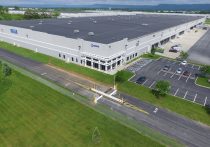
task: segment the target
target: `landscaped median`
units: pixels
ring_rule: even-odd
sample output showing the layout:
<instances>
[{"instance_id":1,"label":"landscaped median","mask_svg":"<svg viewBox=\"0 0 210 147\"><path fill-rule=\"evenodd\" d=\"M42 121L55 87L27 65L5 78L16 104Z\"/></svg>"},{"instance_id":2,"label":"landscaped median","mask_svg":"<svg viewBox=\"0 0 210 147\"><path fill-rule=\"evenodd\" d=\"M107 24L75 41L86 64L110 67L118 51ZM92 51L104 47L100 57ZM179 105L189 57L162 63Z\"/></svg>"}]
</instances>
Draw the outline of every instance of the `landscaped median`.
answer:
<instances>
[{"instance_id":1,"label":"landscaped median","mask_svg":"<svg viewBox=\"0 0 210 147\"><path fill-rule=\"evenodd\" d=\"M205 24L206 24L210 25L210 19L206 19Z\"/></svg>"},{"instance_id":2,"label":"landscaped median","mask_svg":"<svg viewBox=\"0 0 210 147\"><path fill-rule=\"evenodd\" d=\"M121 91L140 99L144 101L169 110L175 112L193 120L201 122L210 126L210 118L209 120L210 115L207 110L203 107L199 105L180 99L169 95L161 99L158 99L152 94L150 89L133 83L127 81L133 74L126 71L122 71L127 73L123 74L122 74L124 78L123 79L124 82L122 82L118 85L118 89ZM17 54L31 59L37 61L44 63L50 64L54 66L56 66L68 71L74 72L81 75L104 84L112 85L113 84L114 76L113 76L106 74L77 65L70 63L65 63L65 62L55 58L28 50L23 48L14 46L10 44L4 42L0 42L0 48L4 48L4 49ZM157 59L161 56L153 56L151 57L155 59ZM151 56L147 54L147 55L142 56L144 57Z\"/></svg>"},{"instance_id":3,"label":"landscaped median","mask_svg":"<svg viewBox=\"0 0 210 147\"><path fill-rule=\"evenodd\" d=\"M210 79L205 77L198 77L196 81L196 84L202 87L209 88L210 88L210 82L209 81Z\"/></svg>"}]
</instances>

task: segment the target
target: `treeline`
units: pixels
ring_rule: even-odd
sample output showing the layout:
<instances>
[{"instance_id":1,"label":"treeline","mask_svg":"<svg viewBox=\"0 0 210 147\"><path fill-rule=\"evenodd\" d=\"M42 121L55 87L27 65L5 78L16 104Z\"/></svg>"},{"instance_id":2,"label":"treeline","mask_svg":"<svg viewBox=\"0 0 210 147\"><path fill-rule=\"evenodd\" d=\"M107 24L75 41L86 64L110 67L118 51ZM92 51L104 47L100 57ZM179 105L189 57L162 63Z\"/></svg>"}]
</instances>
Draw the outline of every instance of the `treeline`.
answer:
<instances>
[{"instance_id":1,"label":"treeline","mask_svg":"<svg viewBox=\"0 0 210 147\"><path fill-rule=\"evenodd\" d=\"M6 7L0 6L0 20L14 20L31 19L39 19L54 18L58 17L60 14L60 12L53 10L50 11L42 9L29 9L25 10L25 13L23 14L9 14L9 10L8 7ZM20 10L20 8L18 7L14 7L14 10Z\"/></svg>"},{"instance_id":2,"label":"treeline","mask_svg":"<svg viewBox=\"0 0 210 147\"><path fill-rule=\"evenodd\" d=\"M8 8L6 7L0 6L0 15L3 15L8 13Z\"/></svg>"},{"instance_id":3,"label":"treeline","mask_svg":"<svg viewBox=\"0 0 210 147\"><path fill-rule=\"evenodd\" d=\"M24 14L24 18L27 19L41 19L52 18L57 17L61 14L59 12L55 11L49 12L41 10L40 12L40 10L32 9L27 9Z\"/></svg>"}]
</instances>

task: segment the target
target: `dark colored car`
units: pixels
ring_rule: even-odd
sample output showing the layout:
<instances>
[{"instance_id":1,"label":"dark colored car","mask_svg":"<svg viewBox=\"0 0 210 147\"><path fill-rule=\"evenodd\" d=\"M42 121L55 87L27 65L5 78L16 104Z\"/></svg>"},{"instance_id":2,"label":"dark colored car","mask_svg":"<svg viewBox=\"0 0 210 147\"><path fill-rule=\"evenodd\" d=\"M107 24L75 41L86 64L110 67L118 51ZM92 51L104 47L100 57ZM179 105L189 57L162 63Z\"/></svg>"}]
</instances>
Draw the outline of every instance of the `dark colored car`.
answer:
<instances>
[{"instance_id":1,"label":"dark colored car","mask_svg":"<svg viewBox=\"0 0 210 147\"><path fill-rule=\"evenodd\" d=\"M167 71L171 68L169 67L171 66L168 65L164 66L163 70L166 71Z\"/></svg>"},{"instance_id":2,"label":"dark colored car","mask_svg":"<svg viewBox=\"0 0 210 147\"><path fill-rule=\"evenodd\" d=\"M137 81L138 84L142 84L146 81L146 77L140 77Z\"/></svg>"},{"instance_id":3,"label":"dark colored car","mask_svg":"<svg viewBox=\"0 0 210 147\"><path fill-rule=\"evenodd\" d=\"M189 76L190 74L190 72L188 71L184 71L183 75L185 76Z\"/></svg>"},{"instance_id":4,"label":"dark colored car","mask_svg":"<svg viewBox=\"0 0 210 147\"><path fill-rule=\"evenodd\" d=\"M179 50L171 49L168 51L171 52L177 53L178 51Z\"/></svg>"}]
</instances>

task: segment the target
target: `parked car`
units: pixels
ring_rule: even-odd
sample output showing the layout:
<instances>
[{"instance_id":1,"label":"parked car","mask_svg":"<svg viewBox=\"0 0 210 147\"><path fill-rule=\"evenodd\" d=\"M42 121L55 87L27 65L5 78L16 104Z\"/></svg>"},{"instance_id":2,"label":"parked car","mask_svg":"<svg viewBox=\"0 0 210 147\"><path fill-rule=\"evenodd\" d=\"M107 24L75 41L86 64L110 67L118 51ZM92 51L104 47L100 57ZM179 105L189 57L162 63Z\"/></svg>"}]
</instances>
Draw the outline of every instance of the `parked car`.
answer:
<instances>
[{"instance_id":1,"label":"parked car","mask_svg":"<svg viewBox=\"0 0 210 147\"><path fill-rule=\"evenodd\" d=\"M190 72L188 71L184 71L183 75L185 76L189 76L190 74Z\"/></svg>"},{"instance_id":2,"label":"parked car","mask_svg":"<svg viewBox=\"0 0 210 147\"><path fill-rule=\"evenodd\" d=\"M181 65L187 65L187 61L185 60L181 62Z\"/></svg>"},{"instance_id":3,"label":"parked car","mask_svg":"<svg viewBox=\"0 0 210 147\"><path fill-rule=\"evenodd\" d=\"M168 71L170 68L170 66L169 65L165 65L163 69L164 71Z\"/></svg>"},{"instance_id":4,"label":"parked car","mask_svg":"<svg viewBox=\"0 0 210 147\"><path fill-rule=\"evenodd\" d=\"M181 74L182 72L182 68L178 68L176 72L176 73Z\"/></svg>"},{"instance_id":5,"label":"parked car","mask_svg":"<svg viewBox=\"0 0 210 147\"><path fill-rule=\"evenodd\" d=\"M174 53L180 52L181 48L181 44L177 44L177 45L172 46L169 51L170 52L176 52Z\"/></svg>"},{"instance_id":6,"label":"parked car","mask_svg":"<svg viewBox=\"0 0 210 147\"><path fill-rule=\"evenodd\" d=\"M178 51L175 49L172 48L168 51L171 52L177 53Z\"/></svg>"},{"instance_id":7,"label":"parked car","mask_svg":"<svg viewBox=\"0 0 210 147\"><path fill-rule=\"evenodd\" d=\"M146 81L146 77L140 77L137 81L138 84L142 84Z\"/></svg>"}]
</instances>

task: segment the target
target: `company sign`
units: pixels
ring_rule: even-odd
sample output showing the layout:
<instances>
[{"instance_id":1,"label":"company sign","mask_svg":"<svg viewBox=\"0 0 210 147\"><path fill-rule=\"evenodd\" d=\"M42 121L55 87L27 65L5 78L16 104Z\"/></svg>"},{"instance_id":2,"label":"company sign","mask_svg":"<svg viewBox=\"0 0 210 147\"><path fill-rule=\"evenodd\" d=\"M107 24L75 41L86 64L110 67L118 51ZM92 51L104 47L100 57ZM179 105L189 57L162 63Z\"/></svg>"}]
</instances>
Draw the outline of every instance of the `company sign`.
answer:
<instances>
[{"instance_id":1,"label":"company sign","mask_svg":"<svg viewBox=\"0 0 210 147\"><path fill-rule=\"evenodd\" d=\"M99 48L99 45L93 44L91 44L92 49L94 47L95 48Z\"/></svg>"},{"instance_id":2,"label":"company sign","mask_svg":"<svg viewBox=\"0 0 210 147\"><path fill-rule=\"evenodd\" d=\"M14 34L18 34L18 31L15 29L10 29L10 32Z\"/></svg>"}]
</instances>

